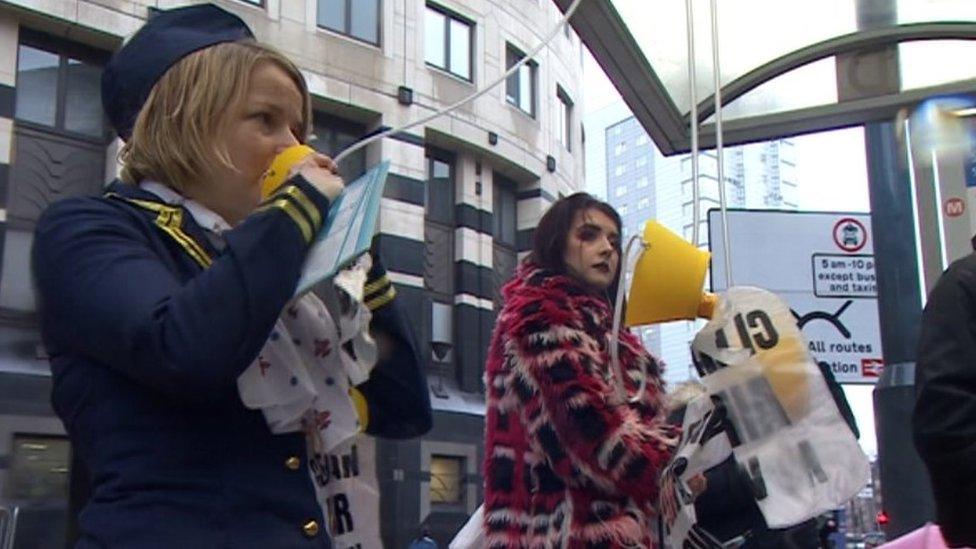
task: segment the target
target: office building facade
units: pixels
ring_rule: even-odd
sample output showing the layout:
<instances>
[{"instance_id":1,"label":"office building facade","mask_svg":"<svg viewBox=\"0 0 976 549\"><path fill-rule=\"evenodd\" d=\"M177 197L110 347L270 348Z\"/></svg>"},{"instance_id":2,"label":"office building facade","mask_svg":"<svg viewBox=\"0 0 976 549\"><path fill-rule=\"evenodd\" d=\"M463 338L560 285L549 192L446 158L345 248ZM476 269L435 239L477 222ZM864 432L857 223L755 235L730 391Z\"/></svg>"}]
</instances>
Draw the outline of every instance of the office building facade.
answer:
<instances>
[{"instance_id":1,"label":"office building facade","mask_svg":"<svg viewBox=\"0 0 976 549\"><path fill-rule=\"evenodd\" d=\"M581 43L567 30L497 88L448 115L376 143L343 162L342 171L350 179L383 159L392 162L379 220L379 248L401 302L410 314L425 358L435 411L434 430L420 440L378 441L376 459L381 495L382 535L388 547L404 547L425 522L442 544L480 503L484 400L482 376L486 349L499 301L497 292L528 245L539 217L558 195L572 193L583 179L582 134L578 118L581 104ZM34 224L46 204L69 195L96 194L116 176L118 144L100 111L99 78L106 59L155 11L189 3L165 0L0 0L0 329L0 506L20 505L25 518L33 504L54 506L47 529L57 533L65 497L69 445L49 403L51 381L40 339L28 260ZM366 135L415 120L470 95L501 76L544 38L562 15L549 0L224 0L214 2L244 18L259 40L275 45L298 64L308 81L315 109L313 146L332 155Z\"/></svg>"}]
</instances>

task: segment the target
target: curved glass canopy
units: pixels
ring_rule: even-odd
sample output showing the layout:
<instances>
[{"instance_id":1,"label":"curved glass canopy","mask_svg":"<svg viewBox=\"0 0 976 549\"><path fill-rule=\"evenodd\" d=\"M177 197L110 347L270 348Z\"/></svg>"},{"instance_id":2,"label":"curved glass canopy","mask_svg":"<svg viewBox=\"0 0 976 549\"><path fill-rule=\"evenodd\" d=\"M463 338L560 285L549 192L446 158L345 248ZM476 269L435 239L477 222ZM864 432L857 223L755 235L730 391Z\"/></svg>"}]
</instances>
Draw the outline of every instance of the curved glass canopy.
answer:
<instances>
[{"instance_id":1,"label":"curved glass canopy","mask_svg":"<svg viewBox=\"0 0 976 549\"><path fill-rule=\"evenodd\" d=\"M716 0L725 143L733 144L890 119L899 110L933 94L976 91L976 66L965 61L976 55L976 2L969 0L820 0L816 2L784 2L780 0ZM681 0L584 0L570 22L639 120L665 155L689 150L690 102L687 1ZM695 46L695 77L703 147L714 143L712 28L709 0L691 0ZM564 10L572 0L554 0Z\"/></svg>"}]
</instances>

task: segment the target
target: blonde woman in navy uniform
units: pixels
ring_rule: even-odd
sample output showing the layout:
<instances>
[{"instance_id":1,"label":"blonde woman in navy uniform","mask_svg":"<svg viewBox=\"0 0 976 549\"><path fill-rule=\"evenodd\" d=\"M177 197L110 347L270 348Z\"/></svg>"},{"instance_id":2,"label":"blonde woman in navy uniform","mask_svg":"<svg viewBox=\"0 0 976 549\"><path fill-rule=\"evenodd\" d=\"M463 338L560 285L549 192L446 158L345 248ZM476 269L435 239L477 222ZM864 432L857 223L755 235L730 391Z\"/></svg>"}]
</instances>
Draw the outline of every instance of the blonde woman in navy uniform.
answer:
<instances>
[{"instance_id":1,"label":"blonde woman in navy uniform","mask_svg":"<svg viewBox=\"0 0 976 549\"><path fill-rule=\"evenodd\" d=\"M64 424L93 489L80 515L78 547L258 547L262 548L331 547L308 470L304 433L273 434L261 412L243 406L235 381L264 347L281 312L292 297L311 238L344 185L329 157L316 154L305 158L274 199L261 204L260 179L278 151L307 139L310 122L310 99L300 71L282 55L256 42L241 19L210 4L159 12L114 56L104 72L102 93L107 115L125 142L122 177L101 197L67 199L49 207L38 224L33 254L43 337L51 357L54 407ZM414 343L381 265L374 259L365 300L373 314L369 328L378 341L380 358L368 381L358 387L369 407L367 433L396 438L418 436L431 428L430 403Z\"/></svg>"}]
</instances>

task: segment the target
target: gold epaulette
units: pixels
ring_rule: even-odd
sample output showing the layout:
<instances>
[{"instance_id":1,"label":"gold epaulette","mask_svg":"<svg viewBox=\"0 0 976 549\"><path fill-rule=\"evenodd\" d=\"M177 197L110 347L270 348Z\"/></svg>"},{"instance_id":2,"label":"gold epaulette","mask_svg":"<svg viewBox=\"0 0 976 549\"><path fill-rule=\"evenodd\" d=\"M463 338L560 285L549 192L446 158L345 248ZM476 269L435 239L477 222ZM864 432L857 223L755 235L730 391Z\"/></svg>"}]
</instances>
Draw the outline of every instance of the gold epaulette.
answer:
<instances>
[{"instance_id":1,"label":"gold epaulette","mask_svg":"<svg viewBox=\"0 0 976 549\"><path fill-rule=\"evenodd\" d=\"M106 197L122 200L142 208L156 213L155 224L175 241L179 245L199 264L205 269L212 264L212 259L202 247L191 237L182 230L183 210L178 207L145 200L126 197L117 193L110 192L105 194Z\"/></svg>"}]
</instances>

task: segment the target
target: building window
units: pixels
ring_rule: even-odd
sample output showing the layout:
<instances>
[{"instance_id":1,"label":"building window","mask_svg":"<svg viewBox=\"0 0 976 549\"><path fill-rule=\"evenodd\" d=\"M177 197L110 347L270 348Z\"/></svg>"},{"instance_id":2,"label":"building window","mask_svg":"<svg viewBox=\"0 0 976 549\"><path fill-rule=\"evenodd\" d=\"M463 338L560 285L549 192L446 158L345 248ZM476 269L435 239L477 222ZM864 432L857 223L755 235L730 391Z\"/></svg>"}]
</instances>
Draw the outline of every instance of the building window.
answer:
<instances>
[{"instance_id":1,"label":"building window","mask_svg":"<svg viewBox=\"0 0 976 549\"><path fill-rule=\"evenodd\" d=\"M627 192L628 190L626 186L620 185L622 186L618 186L615 190L615 197L619 198L624 196Z\"/></svg>"},{"instance_id":2,"label":"building window","mask_svg":"<svg viewBox=\"0 0 976 549\"><path fill-rule=\"evenodd\" d=\"M448 156L439 154L435 156L428 156L428 179L425 188L425 216L427 220L453 226L454 222L454 188L452 162Z\"/></svg>"},{"instance_id":3,"label":"building window","mask_svg":"<svg viewBox=\"0 0 976 549\"><path fill-rule=\"evenodd\" d=\"M637 179L636 184L637 188L644 188L648 186L649 184L649 178L646 176L642 176Z\"/></svg>"},{"instance_id":4,"label":"building window","mask_svg":"<svg viewBox=\"0 0 976 549\"><path fill-rule=\"evenodd\" d=\"M428 4L426 9L425 24L425 59L427 64L448 72L465 80L472 81L472 55L473 23L466 20L437 6Z\"/></svg>"},{"instance_id":5,"label":"building window","mask_svg":"<svg viewBox=\"0 0 976 549\"><path fill-rule=\"evenodd\" d=\"M626 166L622 164L621 165L617 165L615 169L615 175L618 176L622 176L626 171Z\"/></svg>"},{"instance_id":6,"label":"building window","mask_svg":"<svg viewBox=\"0 0 976 549\"><path fill-rule=\"evenodd\" d=\"M15 109L15 117L18 121L53 129L69 134L102 141L106 137L107 129L101 106L100 86L102 69L106 54L89 50L79 45L59 45L52 39L22 29L21 43L18 48Z\"/></svg>"},{"instance_id":7,"label":"building window","mask_svg":"<svg viewBox=\"0 0 976 549\"><path fill-rule=\"evenodd\" d=\"M66 437L15 434L13 438L13 451L11 456L7 482L2 495L4 499L37 502L63 501L68 496L68 483L70 460L70 446Z\"/></svg>"},{"instance_id":8,"label":"building window","mask_svg":"<svg viewBox=\"0 0 976 549\"><path fill-rule=\"evenodd\" d=\"M8 225L3 233L2 272L0 279L0 309L16 315L34 313L36 309L36 299L29 258L34 236L34 230L16 229Z\"/></svg>"},{"instance_id":9,"label":"building window","mask_svg":"<svg viewBox=\"0 0 976 549\"><path fill-rule=\"evenodd\" d=\"M641 133L643 134L639 135L636 141L636 144L640 146L641 145L646 145L649 141L648 137L646 133Z\"/></svg>"},{"instance_id":10,"label":"building window","mask_svg":"<svg viewBox=\"0 0 976 549\"><path fill-rule=\"evenodd\" d=\"M641 167L647 165L647 157L645 156L641 156L636 159L636 166Z\"/></svg>"},{"instance_id":11,"label":"building window","mask_svg":"<svg viewBox=\"0 0 976 549\"><path fill-rule=\"evenodd\" d=\"M425 240L424 281L429 298L449 302L453 301L455 288L454 271L455 238L454 159L448 152L432 148L427 150L427 181L424 187Z\"/></svg>"},{"instance_id":12,"label":"building window","mask_svg":"<svg viewBox=\"0 0 976 549\"><path fill-rule=\"evenodd\" d=\"M506 98L508 102L531 116L535 117L536 80L537 64L533 61L529 61L519 67L519 69L508 77L506 83ZM525 54L510 44L508 44L506 50L506 66L509 70L524 58Z\"/></svg>"},{"instance_id":13,"label":"building window","mask_svg":"<svg viewBox=\"0 0 976 549\"><path fill-rule=\"evenodd\" d=\"M318 26L331 30L374 45L379 45L380 23L380 0L318 0L317 22Z\"/></svg>"},{"instance_id":14,"label":"building window","mask_svg":"<svg viewBox=\"0 0 976 549\"><path fill-rule=\"evenodd\" d=\"M628 204L621 204L617 209L620 216L626 216L628 213L629 209Z\"/></svg>"},{"instance_id":15,"label":"building window","mask_svg":"<svg viewBox=\"0 0 976 549\"><path fill-rule=\"evenodd\" d=\"M437 363L449 365L452 363L453 337L453 308L450 304L437 302L431 302L431 308L430 341L432 345L432 360Z\"/></svg>"},{"instance_id":16,"label":"building window","mask_svg":"<svg viewBox=\"0 0 976 549\"><path fill-rule=\"evenodd\" d=\"M571 134L572 120L572 113L573 103L566 92L559 86L557 86L558 111L557 116L557 137L563 144L568 151L572 150L571 144L572 132Z\"/></svg>"},{"instance_id":17,"label":"building window","mask_svg":"<svg viewBox=\"0 0 976 549\"><path fill-rule=\"evenodd\" d=\"M366 133L365 126L316 111L313 115L313 134L308 144L318 151L331 157L335 157L342 151L361 139ZM348 184L366 172L366 149L361 149L340 162L340 171Z\"/></svg>"},{"instance_id":18,"label":"building window","mask_svg":"<svg viewBox=\"0 0 976 549\"><path fill-rule=\"evenodd\" d=\"M619 142L615 145L614 152L615 156L619 156L623 154L626 150L626 142L623 141Z\"/></svg>"},{"instance_id":19,"label":"building window","mask_svg":"<svg viewBox=\"0 0 976 549\"><path fill-rule=\"evenodd\" d=\"M493 191L493 241L513 249L516 245L517 222L516 217L517 208L516 185L495 173L495 185Z\"/></svg>"},{"instance_id":20,"label":"building window","mask_svg":"<svg viewBox=\"0 0 976 549\"><path fill-rule=\"evenodd\" d=\"M649 199L647 198L643 198L638 201L637 208L641 210L645 209L649 207Z\"/></svg>"},{"instance_id":21,"label":"building window","mask_svg":"<svg viewBox=\"0 0 976 549\"><path fill-rule=\"evenodd\" d=\"M441 504L454 505L461 504L464 482L463 474L465 461L464 457L441 455L431 455L430 501L432 505Z\"/></svg>"}]
</instances>

